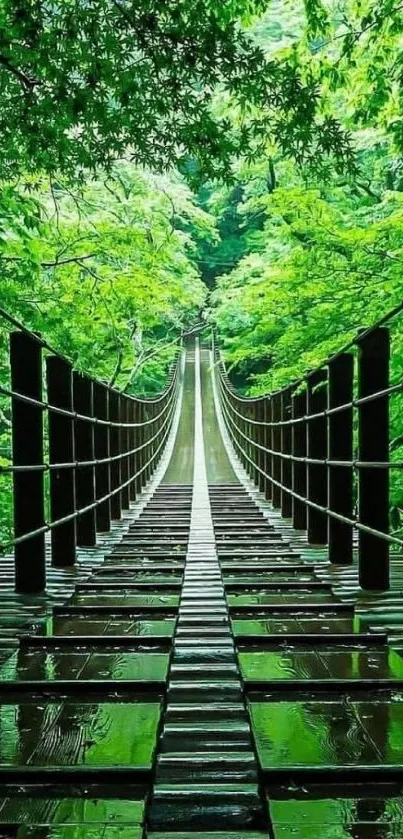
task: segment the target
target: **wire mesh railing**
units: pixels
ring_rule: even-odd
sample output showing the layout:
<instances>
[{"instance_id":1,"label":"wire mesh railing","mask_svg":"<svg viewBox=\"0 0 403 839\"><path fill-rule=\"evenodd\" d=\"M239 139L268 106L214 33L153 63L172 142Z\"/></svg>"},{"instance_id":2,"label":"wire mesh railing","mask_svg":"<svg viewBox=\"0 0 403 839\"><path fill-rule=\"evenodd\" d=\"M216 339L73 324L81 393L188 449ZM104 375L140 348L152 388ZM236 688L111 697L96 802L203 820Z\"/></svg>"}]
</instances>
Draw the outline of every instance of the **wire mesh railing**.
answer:
<instances>
[{"instance_id":1,"label":"wire mesh railing","mask_svg":"<svg viewBox=\"0 0 403 839\"><path fill-rule=\"evenodd\" d=\"M9 358L10 386L1 385L2 415L5 419L5 403L11 408L8 432L10 447L9 457L0 459L0 476L3 480L2 497L12 512L12 532L0 545L1 552L14 550L16 592L27 593L42 592L46 586L46 534L50 534L51 564L57 568L72 567L76 561L77 547L95 547L98 532L109 532L112 520L118 520L146 485L161 456L171 428L179 387L180 352L171 368L165 390L152 399L137 398L74 370L70 361L4 311L0 309L0 318L14 329L9 334Z\"/></svg>"},{"instance_id":2,"label":"wire mesh railing","mask_svg":"<svg viewBox=\"0 0 403 839\"><path fill-rule=\"evenodd\" d=\"M357 544L360 586L367 590L388 590L390 583L390 547L401 551L403 540L398 533L390 532L390 474L403 468L403 461L390 458L390 400L403 392L403 381L390 382L391 341L389 323L403 308L402 303L373 327L362 331L349 345L300 379L277 391L255 398L241 396L232 385L217 346L214 350L221 406L227 429L236 451L247 472L274 507L299 530L306 530L308 544L327 546L331 563L349 566L354 560L354 549Z\"/></svg>"}]
</instances>

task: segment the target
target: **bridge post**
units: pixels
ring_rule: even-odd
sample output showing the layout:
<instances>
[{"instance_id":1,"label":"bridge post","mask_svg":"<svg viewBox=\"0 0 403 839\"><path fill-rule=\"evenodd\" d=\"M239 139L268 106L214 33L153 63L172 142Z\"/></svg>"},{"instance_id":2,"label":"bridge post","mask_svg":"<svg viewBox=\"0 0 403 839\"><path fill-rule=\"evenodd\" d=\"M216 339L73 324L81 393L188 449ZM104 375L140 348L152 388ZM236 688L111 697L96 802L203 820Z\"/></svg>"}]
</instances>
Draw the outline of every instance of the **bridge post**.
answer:
<instances>
[{"instance_id":1,"label":"bridge post","mask_svg":"<svg viewBox=\"0 0 403 839\"><path fill-rule=\"evenodd\" d=\"M389 384L389 367L390 345L389 330L385 328L377 328L359 340L359 381L358 396L360 400L387 388ZM360 405L358 409L359 439L359 461L365 461L387 463L389 459L389 401L387 394ZM389 472L387 468L365 467L359 469L359 522L385 534L389 534ZM389 543L377 536L359 530L359 579L361 587L368 590L387 590L389 586Z\"/></svg>"},{"instance_id":2,"label":"bridge post","mask_svg":"<svg viewBox=\"0 0 403 839\"><path fill-rule=\"evenodd\" d=\"M94 402L94 417L101 420L109 420L109 392L107 386L95 381L93 386ZM105 461L110 455L110 430L107 425L95 424L95 453L96 459ZM110 474L110 464L106 462L96 464L96 497L97 501L109 495L111 487ZM97 506L96 511L96 522L97 530L101 532L109 532L111 528L111 511L110 498L108 498Z\"/></svg>"},{"instance_id":3,"label":"bridge post","mask_svg":"<svg viewBox=\"0 0 403 839\"><path fill-rule=\"evenodd\" d=\"M270 426L266 425L264 427L263 443L266 450L264 454L263 467L265 473L263 490L267 500L271 500L272 496L272 485L271 481L272 461L271 453L267 450L272 448L271 441L272 433L271 435L272 430ZM264 413L263 418L265 423L270 423L272 415L272 405L270 397L266 397L264 401Z\"/></svg>"},{"instance_id":4,"label":"bridge post","mask_svg":"<svg viewBox=\"0 0 403 839\"><path fill-rule=\"evenodd\" d=\"M328 454L329 460L340 461L352 461L353 457L353 407L328 415ZM351 403L353 396L354 356L349 353L342 353L329 362L329 370L328 409ZM353 519L353 466L333 466L329 465L328 472L329 509L350 519ZM330 563L347 565L353 563L353 530L351 526L330 516L328 523L329 559Z\"/></svg>"},{"instance_id":5,"label":"bridge post","mask_svg":"<svg viewBox=\"0 0 403 839\"><path fill-rule=\"evenodd\" d=\"M129 457L129 477L132 479L136 472L136 454L132 453ZM129 404L129 420L132 424L136 422L135 413L135 402L133 398L129 397L128 406ZM136 445L136 430L133 426L129 431L129 447L132 452ZM136 480L132 480L129 486L129 494L131 502L136 500Z\"/></svg>"},{"instance_id":6,"label":"bridge post","mask_svg":"<svg viewBox=\"0 0 403 839\"><path fill-rule=\"evenodd\" d=\"M145 471L145 483L149 480L151 476L151 466L149 462L152 454L152 445L153 445L150 441L154 433L154 423L151 423L145 427L145 431L147 443L146 450L145 448L146 455L146 459L147 467ZM148 403L146 406L146 420L154 419L153 418L155 412L153 403Z\"/></svg>"},{"instance_id":7,"label":"bridge post","mask_svg":"<svg viewBox=\"0 0 403 839\"><path fill-rule=\"evenodd\" d=\"M147 438L147 426L143 425L140 429L140 441L143 446L140 453L141 455L141 464L142 472L140 477L141 483L141 487L143 488L147 481L146 471L145 464L146 466L147 448L146 444ZM143 401L140 405L140 420L143 424L147 419L147 414L146 405Z\"/></svg>"},{"instance_id":8,"label":"bridge post","mask_svg":"<svg viewBox=\"0 0 403 839\"><path fill-rule=\"evenodd\" d=\"M129 458L126 453L130 450L130 435L129 428L127 427L121 429L121 452L127 455L121 459L121 480L122 484L128 483L129 475ZM130 409L128 397L122 393L120 397L121 403L121 414L122 422L128 424L130 421ZM129 486L128 485L122 488L121 498L122 508L126 510L129 508L130 498Z\"/></svg>"},{"instance_id":9,"label":"bridge post","mask_svg":"<svg viewBox=\"0 0 403 839\"><path fill-rule=\"evenodd\" d=\"M142 419L142 404L136 400L134 404L135 410L135 422L140 423ZM135 459L136 457L136 474L141 470L143 461L143 451L141 450L136 452ZM136 442L135 444L137 449L142 443L142 430L139 426L135 429L136 435ZM143 484L142 475L138 475L136 479L136 495L141 493Z\"/></svg>"},{"instance_id":10,"label":"bridge post","mask_svg":"<svg viewBox=\"0 0 403 839\"><path fill-rule=\"evenodd\" d=\"M256 404L255 413L255 419L260 423L256 428L256 441L260 447L264 447L265 429L263 424L264 420L265 406L265 401L262 397ZM258 487L261 492L264 492L265 481L264 477L265 453L263 448L256 448L256 461L257 465L256 474L256 482Z\"/></svg>"},{"instance_id":11,"label":"bridge post","mask_svg":"<svg viewBox=\"0 0 403 839\"><path fill-rule=\"evenodd\" d=\"M110 456L117 459L111 460L111 491L115 493L111 497L111 516L112 520L120 520L121 516L121 492L116 491L121 484L121 461L120 457L121 451L121 429L117 426L112 425L110 428ZM116 390L110 389L109 394L110 420L115 423L119 423L121 415L120 408L120 395Z\"/></svg>"},{"instance_id":12,"label":"bridge post","mask_svg":"<svg viewBox=\"0 0 403 839\"><path fill-rule=\"evenodd\" d=\"M77 466L75 472L75 487L77 511L95 502L95 466ZM75 437L75 455L77 462L95 460L94 423L77 419L75 423L74 433ZM74 371L73 376L73 396L74 410L78 413L86 416L93 417L94 408L93 399L93 384L91 379ZM77 545L82 546L94 546L96 542L96 512L95 507L77 518Z\"/></svg>"},{"instance_id":13,"label":"bridge post","mask_svg":"<svg viewBox=\"0 0 403 839\"><path fill-rule=\"evenodd\" d=\"M327 455L327 420L324 412L327 407L327 389L325 385L327 378L327 372L324 368L308 375L307 380L307 411L308 415L322 414L322 416L307 421L307 453L309 458L323 460L323 463L308 463L307 476L307 497L309 501L326 508L327 504L327 470L325 462ZM308 505L307 516L308 544L327 545L327 514Z\"/></svg>"},{"instance_id":14,"label":"bridge post","mask_svg":"<svg viewBox=\"0 0 403 839\"><path fill-rule=\"evenodd\" d=\"M277 453L281 451L281 423L281 393L273 393L272 400L272 420L273 424L272 431L272 448L275 453L272 458L272 473L273 477L272 502L274 508L281 508L281 487L276 484L281 484L281 459Z\"/></svg>"},{"instance_id":15,"label":"bridge post","mask_svg":"<svg viewBox=\"0 0 403 839\"><path fill-rule=\"evenodd\" d=\"M242 447L246 453L241 455L241 459L246 472L249 476L249 471L250 465L247 457L249 454L249 445L246 439L241 437L242 441ZM241 421L241 429L244 435L248 436L248 424L247 420L248 410L245 405L244 413L242 411L239 411L243 413L243 418ZM239 403L237 407L240 407Z\"/></svg>"},{"instance_id":16,"label":"bridge post","mask_svg":"<svg viewBox=\"0 0 403 839\"><path fill-rule=\"evenodd\" d=\"M249 404L245 402L245 413L244 432L248 438L248 441L244 440L244 446L246 453L245 463L244 465L247 473L250 478L253 478L253 472L252 465L250 461L252 458L252 444L249 440L251 437L251 426L250 419L251 409Z\"/></svg>"},{"instance_id":17,"label":"bridge post","mask_svg":"<svg viewBox=\"0 0 403 839\"><path fill-rule=\"evenodd\" d=\"M281 425L281 450L282 454L287 456L281 458L281 482L284 488L281 491L281 515L285 518L291 518L292 512L292 499L291 492L292 472L290 456L291 454L291 425ZM287 388L281 392L281 414L282 422L288 422L291 418L291 406L292 388Z\"/></svg>"},{"instance_id":18,"label":"bridge post","mask_svg":"<svg viewBox=\"0 0 403 839\"><path fill-rule=\"evenodd\" d=\"M236 436L237 446L237 454L242 464L244 461L243 455L241 451L241 447L245 449L245 442L242 437L241 432L243 429L243 421L239 417L235 417L235 422L237 426L235 433L232 427L228 422L228 430L234 432ZM235 407L235 398L233 393L229 393L229 400L232 407ZM230 410L227 406L227 411Z\"/></svg>"},{"instance_id":19,"label":"bridge post","mask_svg":"<svg viewBox=\"0 0 403 839\"><path fill-rule=\"evenodd\" d=\"M292 453L294 457L305 458L307 454L307 436L306 421L293 423L292 430ZM292 491L305 498L307 497L307 466L305 462L297 461L292 461ZM293 497L292 502L292 511L293 527L296 529L307 530L307 505L302 501ZM307 408L307 391L305 390L292 396L292 418L295 419L306 416Z\"/></svg>"},{"instance_id":20,"label":"bridge post","mask_svg":"<svg viewBox=\"0 0 403 839\"><path fill-rule=\"evenodd\" d=\"M12 456L14 466L43 466L43 407L12 398ZM27 334L17 331L10 334L10 361L12 390L40 402L42 401L42 349L39 341ZM16 538L44 527L45 522L44 501L44 471L39 469L32 471L18 471L13 474L14 530ZM17 593L36 593L44 591L46 583L45 534L41 533L15 546L15 588Z\"/></svg>"},{"instance_id":21,"label":"bridge post","mask_svg":"<svg viewBox=\"0 0 403 839\"><path fill-rule=\"evenodd\" d=\"M49 408L48 412L49 464L70 463L75 462L74 431L74 419L60 414ZM50 405L69 411L73 411L72 365L58 356L49 356L46 360L48 401ZM75 513L76 509L75 484L75 467L50 470L50 501L51 521L53 522ZM51 534L52 566L60 568L71 567L76 561L76 519L72 519L52 529Z\"/></svg>"}]
</instances>

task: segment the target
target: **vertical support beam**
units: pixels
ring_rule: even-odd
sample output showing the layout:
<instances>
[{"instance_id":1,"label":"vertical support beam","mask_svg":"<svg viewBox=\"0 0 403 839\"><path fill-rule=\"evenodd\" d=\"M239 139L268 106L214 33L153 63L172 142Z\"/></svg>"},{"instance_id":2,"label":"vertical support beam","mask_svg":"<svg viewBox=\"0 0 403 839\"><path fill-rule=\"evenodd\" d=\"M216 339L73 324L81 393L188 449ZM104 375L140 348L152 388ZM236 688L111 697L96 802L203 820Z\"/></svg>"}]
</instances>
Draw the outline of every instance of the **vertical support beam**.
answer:
<instances>
[{"instance_id":1,"label":"vertical support beam","mask_svg":"<svg viewBox=\"0 0 403 839\"><path fill-rule=\"evenodd\" d=\"M145 478L144 483L146 484L150 477L151 473L151 467L149 462L151 455L151 445L150 439L153 435L154 431L154 423L150 423L145 426L145 438L147 442L147 445L145 449L145 461L147 465L145 472ZM145 416L146 420L152 419L154 411L154 405L151 403L146 404Z\"/></svg>"},{"instance_id":2,"label":"vertical support beam","mask_svg":"<svg viewBox=\"0 0 403 839\"><path fill-rule=\"evenodd\" d=\"M236 454L240 456L239 448L240 442L240 436L239 429L241 420L238 417L234 416L232 410L234 406L234 398L232 393L227 393L224 389L223 383L219 375L218 380L220 401L223 407L223 414L225 423L230 436L234 443ZM232 427L227 417L227 413L235 422L235 426Z\"/></svg>"},{"instance_id":3,"label":"vertical support beam","mask_svg":"<svg viewBox=\"0 0 403 839\"><path fill-rule=\"evenodd\" d=\"M265 426L263 425L265 413L265 399L263 398L256 402L255 417L259 424L256 428L256 441L261 447L265 447ZM265 469L265 451L261 448L256 447L256 461L258 468L256 471L256 482L260 491L264 492L265 486L265 479L263 473Z\"/></svg>"},{"instance_id":4,"label":"vertical support beam","mask_svg":"<svg viewBox=\"0 0 403 839\"><path fill-rule=\"evenodd\" d=\"M110 456L110 433L108 425L95 424L95 458L104 462L96 464L96 499L107 498L103 502L98 505L96 509L96 521L97 531L102 532L109 532L111 528L111 520L110 497L106 498L109 494L111 489L110 476L110 463L104 461ZM98 382L94 382L93 388L94 402L94 415L97 419L104 420L109 420L109 392L106 386Z\"/></svg>"},{"instance_id":5,"label":"vertical support beam","mask_svg":"<svg viewBox=\"0 0 403 839\"><path fill-rule=\"evenodd\" d=\"M43 408L28 404L14 398L12 402L12 447L13 465L18 466L43 466ZM38 401L42 401L42 349L39 342L23 332L13 332L10 336L11 385L13 390ZM14 520L14 532L16 538L43 527L45 522L44 503L44 473L40 470L28 472L15 472L13 476ZM15 588L18 593L40 593L46 588L45 534L42 533L15 546Z\"/></svg>"},{"instance_id":6,"label":"vertical support beam","mask_svg":"<svg viewBox=\"0 0 403 839\"><path fill-rule=\"evenodd\" d=\"M264 484L263 491L267 500L271 500L272 494L272 484L270 479L272 471L272 457L270 452L271 446L272 431L270 426L266 423L270 423L272 418L271 399L270 397L266 397L264 401L264 422L265 422L263 439L265 448L266 450L264 454L263 466L265 473Z\"/></svg>"},{"instance_id":7,"label":"vertical support beam","mask_svg":"<svg viewBox=\"0 0 403 839\"><path fill-rule=\"evenodd\" d=\"M327 457L327 421L325 413L320 417L307 421L307 457L325 461ZM327 377L327 371L322 369L308 376L308 384L307 401L308 415L312 415L325 412L327 407L327 389L325 384ZM327 470L325 462L321 464L308 464L307 477L308 500L327 508ZM308 506L307 514L308 526L308 540L309 544L323 545L327 544L327 514Z\"/></svg>"},{"instance_id":8,"label":"vertical support beam","mask_svg":"<svg viewBox=\"0 0 403 839\"><path fill-rule=\"evenodd\" d=\"M243 463L243 456L240 450L240 447L245 447L245 443L241 436L241 431L243 428L243 420L231 413L230 408L227 408L229 415L232 416L236 426L236 431L231 425L228 420L226 420L227 428L231 436L235 433L235 438L237 442L237 455ZM231 393L229 395L229 400L231 407L236 408L235 396Z\"/></svg>"},{"instance_id":9,"label":"vertical support beam","mask_svg":"<svg viewBox=\"0 0 403 839\"><path fill-rule=\"evenodd\" d=\"M246 408L242 410L243 406L237 400L235 394L234 396L233 403L236 410L238 410L242 415L242 419L239 417L235 417L235 422L239 422L241 431L240 438L240 445L243 451L240 451L240 459L242 464L247 472L247 465L248 461L246 456L248 452L248 444L246 440L242 435L247 435L246 412ZM231 425L229 429L231 435Z\"/></svg>"},{"instance_id":10,"label":"vertical support beam","mask_svg":"<svg viewBox=\"0 0 403 839\"><path fill-rule=\"evenodd\" d=\"M256 486L258 485L259 479L259 472L257 468L259 460L259 449L257 445L259 438L260 427L255 423L259 421L259 403L256 401L250 404L252 422L250 423L251 427L251 437L253 442L251 455L253 463L252 468L252 479Z\"/></svg>"},{"instance_id":11,"label":"vertical support beam","mask_svg":"<svg viewBox=\"0 0 403 839\"><path fill-rule=\"evenodd\" d=\"M129 424L130 420L130 407L129 400L123 393L120 398L121 400L121 412L122 422ZM128 427L121 429L121 435L122 453L127 453L130 449L130 432ZM128 483L129 475L129 456L124 456L121 462L121 480L122 484ZM130 495L129 486L127 486L122 488L121 498L122 508L126 510L129 508L130 500Z\"/></svg>"},{"instance_id":12,"label":"vertical support beam","mask_svg":"<svg viewBox=\"0 0 403 839\"><path fill-rule=\"evenodd\" d=\"M284 488L281 491L281 515L285 518L291 518L292 512L292 497L290 492L292 480L292 463L289 457L283 457L281 460L281 482ZM282 421L287 422L291 420L291 405L292 389L288 388L281 392L281 411ZM292 434L291 425L281 425L281 453L287 456L291 455L291 438Z\"/></svg>"},{"instance_id":13,"label":"vertical support beam","mask_svg":"<svg viewBox=\"0 0 403 839\"><path fill-rule=\"evenodd\" d=\"M75 473L75 486L77 511L95 503L95 466L77 466ZM73 376L73 396L74 410L78 413L86 416L93 417L94 408L93 401L93 384L91 379L74 371ZM78 462L95 460L94 423L78 419L75 422L75 456ZM77 518L77 545L82 546L94 546L96 542L96 512L95 507Z\"/></svg>"},{"instance_id":14,"label":"vertical support beam","mask_svg":"<svg viewBox=\"0 0 403 839\"><path fill-rule=\"evenodd\" d=\"M142 403L136 400L135 405L135 419L136 423L141 423L142 419ZM143 450L139 450L136 454L136 474L140 472L143 462ZM140 424L136 429L136 448L141 447L143 440L143 433ZM136 480L136 494L141 494L143 483L143 476L139 474Z\"/></svg>"},{"instance_id":15,"label":"vertical support beam","mask_svg":"<svg viewBox=\"0 0 403 839\"><path fill-rule=\"evenodd\" d=\"M136 456L133 452L129 457L129 477L132 479L136 472ZM129 447L132 453L136 446L136 427L131 427L129 431ZM131 424L135 423L135 403L133 399L129 397L129 419ZM136 481L132 480L129 487L130 501L136 501Z\"/></svg>"},{"instance_id":16,"label":"vertical support beam","mask_svg":"<svg viewBox=\"0 0 403 839\"><path fill-rule=\"evenodd\" d=\"M111 497L111 518L118 521L121 517L121 492L115 492L121 484L121 460L119 457L121 453L120 442L121 444L121 430L118 426L112 425L110 429L110 450L111 458L115 458L111 463L111 492L115 493ZM110 420L116 423L120 423L120 396L118 392L111 389L109 393Z\"/></svg>"},{"instance_id":17,"label":"vertical support beam","mask_svg":"<svg viewBox=\"0 0 403 839\"><path fill-rule=\"evenodd\" d=\"M74 419L48 410L49 456L50 464L71 463L75 460L74 439ZM57 356L51 356L46 359L47 377L47 391L49 404L73 412L72 368L70 363ZM52 522L74 513L76 508L75 499L75 468L64 468L62 469L52 469L50 473L50 509ZM70 567L74 565L76 557L76 520L71 520L51 530L52 565L59 568Z\"/></svg>"},{"instance_id":18,"label":"vertical support beam","mask_svg":"<svg viewBox=\"0 0 403 839\"><path fill-rule=\"evenodd\" d=\"M273 424L272 433L272 448L275 453L281 452L281 425L277 423L281 423L281 393L275 393L272 397L272 420ZM281 459L277 454L273 454L272 461L272 470L273 480L281 484ZM277 508L281 508L281 487L277 485L273 481L272 498L273 507Z\"/></svg>"},{"instance_id":19,"label":"vertical support beam","mask_svg":"<svg viewBox=\"0 0 403 839\"><path fill-rule=\"evenodd\" d=\"M306 421L301 421L293 423L292 430L292 452L293 456L301 458L306 458L307 452L307 438ZM292 466L292 488L295 493L306 499L307 495L307 466L305 462L301 461L293 461ZM292 502L292 513L293 525L294 529L307 530L307 505L302 501L293 497ZM295 419L306 416L307 406L307 391L305 390L292 396L292 418Z\"/></svg>"},{"instance_id":20,"label":"vertical support beam","mask_svg":"<svg viewBox=\"0 0 403 839\"><path fill-rule=\"evenodd\" d=\"M244 424L244 433L248 439L243 441L243 446L245 450L246 454L244 467L249 477L253 476L252 475L252 467L251 460L252 456L251 452L252 446L249 440L251 436L250 411L250 407L248 403L238 403L238 407L245 417Z\"/></svg>"},{"instance_id":21,"label":"vertical support beam","mask_svg":"<svg viewBox=\"0 0 403 839\"><path fill-rule=\"evenodd\" d=\"M385 328L378 328L371 332L359 342L359 384L358 397L362 398L386 389L389 385L389 367L390 345L389 331ZM358 414L359 428L359 460L387 463L389 458L389 400L387 395L359 406ZM387 468L382 469L369 467L359 469L359 522L384 533L389 534L389 473ZM359 531L359 580L362 587L369 590L385 590L389 588L389 543L376 536Z\"/></svg>"},{"instance_id":22,"label":"vertical support beam","mask_svg":"<svg viewBox=\"0 0 403 839\"><path fill-rule=\"evenodd\" d=\"M352 407L328 416L328 460L349 461L353 460L353 409ZM354 357L348 353L342 353L329 363L329 378L328 405L329 409L350 403L353 397ZM329 509L348 518L353 519L353 466L328 466L328 477ZM329 558L330 563L348 565L353 562L353 527L329 516L328 526Z\"/></svg>"},{"instance_id":23,"label":"vertical support beam","mask_svg":"<svg viewBox=\"0 0 403 839\"><path fill-rule=\"evenodd\" d=\"M148 433L148 425L143 424L141 428L141 440L143 447L141 450L141 467L142 465L141 482L142 488L144 488L147 482L147 453L148 445L147 447ZM141 404L141 420L144 424L148 419L147 405L144 401Z\"/></svg>"}]
</instances>

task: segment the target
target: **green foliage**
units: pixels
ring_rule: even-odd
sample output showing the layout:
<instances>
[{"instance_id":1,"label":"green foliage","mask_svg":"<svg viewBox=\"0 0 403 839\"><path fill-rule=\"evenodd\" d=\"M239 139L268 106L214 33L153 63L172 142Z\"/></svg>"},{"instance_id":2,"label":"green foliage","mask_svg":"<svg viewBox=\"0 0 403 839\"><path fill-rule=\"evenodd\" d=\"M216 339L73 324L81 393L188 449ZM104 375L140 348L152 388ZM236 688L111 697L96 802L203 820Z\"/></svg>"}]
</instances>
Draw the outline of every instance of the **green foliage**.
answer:
<instances>
[{"instance_id":1,"label":"green foliage","mask_svg":"<svg viewBox=\"0 0 403 839\"><path fill-rule=\"evenodd\" d=\"M80 191L64 186L62 180L49 182L42 178L9 196L5 190L1 207L8 229L0 239L0 253L3 267L0 282L0 294L3 306L33 328L40 331L60 350L72 358L76 367L125 387L144 387L152 393L163 385L167 361L172 355L171 344L193 320L203 302L205 291L193 259L196 245L191 236L191 229L196 230L200 241L214 237L213 221L196 206L189 191L180 180L140 172L132 166L119 164L104 179L88 181ZM151 365L142 379L147 358Z\"/></svg>"},{"instance_id":2,"label":"green foliage","mask_svg":"<svg viewBox=\"0 0 403 839\"><path fill-rule=\"evenodd\" d=\"M197 206L191 193L179 177L157 176L128 164L116 164L106 177L88 180L81 189L42 176L27 178L16 187L5 186L0 196L0 298L2 308L47 339L49 343L71 359L75 367L138 395L153 395L163 389L179 337L196 319L207 292L195 264L196 245L215 238L214 220ZM6 542L12 536L11 483L10 476L1 472L11 461L10 400L0 398L0 543ZM0 316L0 382L9 385L8 332L12 327Z\"/></svg>"},{"instance_id":3,"label":"green foliage","mask_svg":"<svg viewBox=\"0 0 403 839\"><path fill-rule=\"evenodd\" d=\"M182 0L173 3L123 0L93 0L85 2L40 3L36 0L0 0L0 177L9 178L19 172L45 171L53 175L60 171L84 178L87 171L110 166L117 157L128 154L135 163L161 169L174 164L196 174L228 176L234 155L247 150L252 153L264 134L270 133L283 150L302 159L307 149L337 152L342 160L349 156L348 142L338 126L318 117L315 80L305 77L294 61L271 61L240 24L266 8L263 0L236 0L224 3L213 0ZM218 89L220 96L230 95L238 116L220 115L211 108ZM189 159L198 162L191 170Z\"/></svg>"},{"instance_id":4,"label":"green foliage","mask_svg":"<svg viewBox=\"0 0 403 839\"><path fill-rule=\"evenodd\" d=\"M237 218L243 247L217 272L215 292L211 295L211 318L216 325L233 380L246 394L261 394L293 381L347 343L363 327L368 327L403 299L403 163L401 78L402 58L402 5L397 2L344 2L336 7L306 0L304 13L300 2L291 0L284 8L274 1L252 32L269 57L292 56L317 83L323 114L338 118L351 135L356 152L355 171L345 175L322 156L319 166L299 165L286 160L279 147L270 140L253 160L239 163L233 195L238 195L235 203L220 190L212 191L208 205L220 221L229 212ZM391 400L391 459L403 462L402 404L400 395ZM392 323L392 382L403 381L402 352L403 316ZM400 471L391 471L392 528L401 535L403 484ZM231 232L220 224L221 252L231 249Z\"/></svg>"}]
</instances>

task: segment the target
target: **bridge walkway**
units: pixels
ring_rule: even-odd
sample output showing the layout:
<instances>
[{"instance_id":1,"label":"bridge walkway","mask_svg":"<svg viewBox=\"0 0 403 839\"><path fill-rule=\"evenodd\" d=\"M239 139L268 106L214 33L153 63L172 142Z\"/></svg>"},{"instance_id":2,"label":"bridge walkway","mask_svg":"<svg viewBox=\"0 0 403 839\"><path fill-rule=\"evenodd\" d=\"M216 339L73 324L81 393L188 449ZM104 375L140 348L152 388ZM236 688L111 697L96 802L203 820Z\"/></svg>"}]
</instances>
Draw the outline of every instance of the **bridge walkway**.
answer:
<instances>
[{"instance_id":1,"label":"bridge walkway","mask_svg":"<svg viewBox=\"0 0 403 839\"><path fill-rule=\"evenodd\" d=\"M359 612L349 591L342 596L333 587L323 554L304 551L295 533L268 508L237 462L225 434L210 373L208 352L187 352L181 413L164 462L104 557L78 579L71 597L53 607L47 620L19 637L17 650L2 664L0 675L0 838L5 839L140 839L260 839L397 839L403 835L403 661L382 631L375 631Z\"/></svg>"}]
</instances>

